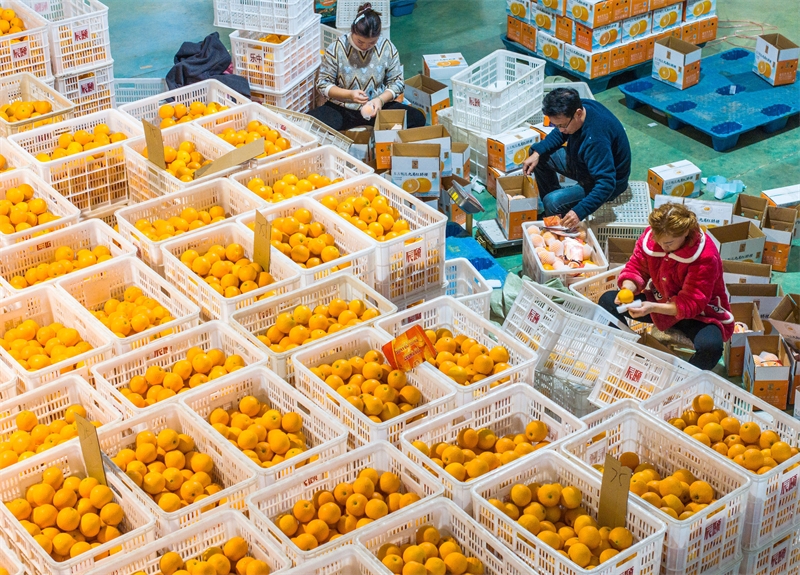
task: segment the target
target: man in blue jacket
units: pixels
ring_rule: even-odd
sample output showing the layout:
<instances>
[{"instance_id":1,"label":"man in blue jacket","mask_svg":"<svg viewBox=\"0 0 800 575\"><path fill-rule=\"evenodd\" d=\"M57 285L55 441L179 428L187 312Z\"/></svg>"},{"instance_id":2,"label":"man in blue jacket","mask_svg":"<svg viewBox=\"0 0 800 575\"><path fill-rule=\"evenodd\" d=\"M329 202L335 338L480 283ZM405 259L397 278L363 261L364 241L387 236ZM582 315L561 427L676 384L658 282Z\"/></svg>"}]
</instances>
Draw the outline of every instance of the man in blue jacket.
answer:
<instances>
[{"instance_id":1,"label":"man in blue jacket","mask_svg":"<svg viewBox=\"0 0 800 575\"><path fill-rule=\"evenodd\" d=\"M604 203L617 197L627 189L631 165L631 151L627 136L621 123L605 106L593 100L582 100L576 90L569 88L556 88L546 95L543 102L543 113L548 116L553 129L544 140L532 146L530 155L523 164L524 174L534 174L547 216L561 215L564 227L573 228L595 211ZM558 173L575 180L577 185L561 188L558 179Z\"/></svg>"}]
</instances>

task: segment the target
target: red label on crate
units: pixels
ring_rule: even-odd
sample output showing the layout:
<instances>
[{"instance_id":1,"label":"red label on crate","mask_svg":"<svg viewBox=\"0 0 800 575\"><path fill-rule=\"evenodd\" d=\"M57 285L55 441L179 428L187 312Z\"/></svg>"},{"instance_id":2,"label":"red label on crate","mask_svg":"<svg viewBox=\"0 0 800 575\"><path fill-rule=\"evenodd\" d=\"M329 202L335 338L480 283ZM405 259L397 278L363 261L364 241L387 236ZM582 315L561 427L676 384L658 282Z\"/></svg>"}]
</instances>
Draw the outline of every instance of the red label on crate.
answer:
<instances>
[{"instance_id":1,"label":"red label on crate","mask_svg":"<svg viewBox=\"0 0 800 575\"><path fill-rule=\"evenodd\" d=\"M95 78L87 78L79 81L79 92L80 96L87 96L91 95L95 93L97 88Z\"/></svg>"},{"instance_id":2,"label":"red label on crate","mask_svg":"<svg viewBox=\"0 0 800 575\"><path fill-rule=\"evenodd\" d=\"M413 245L407 248L405 254L405 261L406 265L410 265L415 263L423 259L422 248L421 244L415 247Z\"/></svg>"},{"instance_id":3,"label":"red label on crate","mask_svg":"<svg viewBox=\"0 0 800 575\"><path fill-rule=\"evenodd\" d=\"M797 474L782 483L781 492L781 497L789 493L797 488L798 480Z\"/></svg>"},{"instance_id":4,"label":"red label on crate","mask_svg":"<svg viewBox=\"0 0 800 575\"><path fill-rule=\"evenodd\" d=\"M15 44L11 44L11 58L12 62L18 62L22 60L27 60L30 56L30 49L29 42L20 42Z\"/></svg>"},{"instance_id":5,"label":"red label on crate","mask_svg":"<svg viewBox=\"0 0 800 575\"><path fill-rule=\"evenodd\" d=\"M635 383L639 383L643 374L642 371L630 365L627 369L624 377L628 380Z\"/></svg>"},{"instance_id":6,"label":"red label on crate","mask_svg":"<svg viewBox=\"0 0 800 575\"><path fill-rule=\"evenodd\" d=\"M85 42L90 39L90 31L88 27L84 26L78 27L73 27L73 38L75 43Z\"/></svg>"},{"instance_id":7,"label":"red label on crate","mask_svg":"<svg viewBox=\"0 0 800 575\"><path fill-rule=\"evenodd\" d=\"M303 481L304 486L308 486L315 483L319 480L319 476L315 475L315 476L310 477Z\"/></svg>"},{"instance_id":8,"label":"red label on crate","mask_svg":"<svg viewBox=\"0 0 800 575\"><path fill-rule=\"evenodd\" d=\"M38 251L52 247L52 243L49 241L38 244L35 249Z\"/></svg>"},{"instance_id":9,"label":"red label on crate","mask_svg":"<svg viewBox=\"0 0 800 575\"><path fill-rule=\"evenodd\" d=\"M539 313L536 309L532 309L528 312L527 319L530 323L536 324L540 321L541 317Z\"/></svg>"},{"instance_id":10,"label":"red label on crate","mask_svg":"<svg viewBox=\"0 0 800 575\"><path fill-rule=\"evenodd\" d=\"M422 319L422 315L421 313L408 317L405 323L412 323L418 321Z\"/></svg>"},{"instance_id":11,"label":"red label on crate","mask_svg":"<svg viewBox=\"0 0 800 575\"><path fill-rule=\"evenodd\" d=\"M628 569L623 573L620 575L634 575L635 569L632 567Z\"/></svg>"},{"instance_id":12,"label":"red label on crate","mask_svg":"<svg viewBox=\"0 0 800 575\"><path fill-rule=\"evenodd\" d=\"M778 566L786 560L787 556L787 549L784 547L772 556L770 561L772 570L773 569Z\"/></svg>"},{"instance_id":13,"label":"red label on crate","mask_svg":"<svg viewBox=\"0 0 800 575\"><path fill-rule=\"evenodd\" d=\"M259 50L247 50L247 63L253 65L257 65L259 66L263 64L264 58L264 53Z\"/></svg>"},{"instance_id":14,"label":"red label on crate","mask_svg":"<svg viewBox=\"0 0 800 575\"><path fill-rule=\"evenodd\" d=\"M38 0L31 4L32 8L38 13L42 14L43 13L48 13L50 10L50 5L49 0Z\"/></svg>"},{"instance_id":15,"label":"red label on crate","mask_svg":"<svg viewBox=\"0 0 800 575\"><path fill-rule=\"evenodd\" d=\"M481 105L481 100L480 98L470 97L469 100L469 105L473 107L480 107Z\"/></svg>"},{"instance_id":16,"label":"red label on crate","mask_svg":"<svg viewBox=\"0 0 800 575\"><path fill-rule=\"evenodd\" d=\"M164 347L154 351L152 354L153 357L158 357L166 354L170 351L168 347Z\"/></svg>"},{"instance_id":17,"label":"red label on crate","mask_svg":"<svg viewBox=\"0 0 800 575\"><path fill-rule=\"evenodd\" d=\"M707 523L704 530L704 541L708 541L716 538L725 530L723 529L724 523L724 518L720 517Z\"/></svg>"}]
</instances>

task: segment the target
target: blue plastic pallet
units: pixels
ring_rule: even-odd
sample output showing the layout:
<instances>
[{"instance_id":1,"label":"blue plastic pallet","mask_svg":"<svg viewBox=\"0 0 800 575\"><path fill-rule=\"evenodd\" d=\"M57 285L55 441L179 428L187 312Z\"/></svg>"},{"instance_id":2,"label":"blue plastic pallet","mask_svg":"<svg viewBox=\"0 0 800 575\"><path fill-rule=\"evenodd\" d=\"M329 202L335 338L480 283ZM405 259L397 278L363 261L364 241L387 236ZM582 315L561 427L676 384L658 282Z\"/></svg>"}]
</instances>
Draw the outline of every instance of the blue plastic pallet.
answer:
<instances>
[{"instance_id":1,"label":"blue plastic pallet","mask_svg":"<svg viewBox=\"0 0 800 575\"><path fill-rule=\"evenodd\" d=\"M737 144L740 135L760 127L765 133L772 133L785 127L789 117L800 112L800 83L774 87L753 72L754 54L744 49L733 49L701 60L699 83L682 91L655 79L642 79L620 86L629 109L634 109L642 105L648 105L660 112L666 114L669 127L676 130L688 125L710 136L715 151L727 151Z\"/></svg>"},{"instance_id":2,"label":"blue plastic pallet","mask_svg":"<svg viewBox=\"0 0 800 575\"><path fill-rule=\"evenodd\" d=\"M393 1L390 3L391 13L392 17L399 17L411 14L416 6L417 0L399 0L397 1Z\"/></svg>"}]
</instances>

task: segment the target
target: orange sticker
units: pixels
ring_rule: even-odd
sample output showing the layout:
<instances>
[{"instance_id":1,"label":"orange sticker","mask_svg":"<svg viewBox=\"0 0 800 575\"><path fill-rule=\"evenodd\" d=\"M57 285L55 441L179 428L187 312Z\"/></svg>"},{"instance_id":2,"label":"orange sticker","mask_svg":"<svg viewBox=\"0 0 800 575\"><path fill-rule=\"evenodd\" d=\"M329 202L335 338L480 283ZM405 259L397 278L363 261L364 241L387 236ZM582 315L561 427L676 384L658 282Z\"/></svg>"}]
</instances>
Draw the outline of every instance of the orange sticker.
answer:
<instances>
[{"instance_id":1,"label":"orange sticker","mask_svg":"<svg viewBox=\"0 0 800 575\"><path fill-rule=\"evenodd\" d=\"M435 357L435 350L432 344L425 334L422 326L416 325L383 346L382 350L387 360L393 369L404 371L409 371L429 359Z\"/></svg>"}]
</instances>

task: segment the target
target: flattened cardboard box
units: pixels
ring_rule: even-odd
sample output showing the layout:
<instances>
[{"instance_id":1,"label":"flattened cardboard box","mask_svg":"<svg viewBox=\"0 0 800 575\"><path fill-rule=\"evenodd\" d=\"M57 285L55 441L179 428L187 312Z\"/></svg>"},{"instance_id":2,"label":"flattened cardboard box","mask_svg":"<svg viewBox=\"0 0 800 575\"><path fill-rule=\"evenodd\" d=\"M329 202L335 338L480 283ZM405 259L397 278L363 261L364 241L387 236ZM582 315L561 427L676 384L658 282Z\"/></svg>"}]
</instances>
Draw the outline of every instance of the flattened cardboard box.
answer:
<instances>
[{"instance_id":1,"label":"flattened cardboard box","mask_svg":"<svg viewBox=\"0 0 800 575\"><path fill-rule=\"evenodd\" d=\"M744 222L737 224L732 224L709 229L708 233L716 245L723 260L756 263L762 263L766 237L760 229L751 223Z\"/></svg>"},{"instance_id":2,"label":"flattened cardboard box","mask_svg":"<svg viewBox=\"0 0 800 575\"><path fill-rule=\"evenodd\" d=\"M768 206L762 223L761 230L766 237L762 262L771 264L774 271L786 272L789 260L793 235L794 235L797 212L791 208L780 208L772 206Z\"/></svg>"},{"instance_id":3,"label":"flattened cardboard box","mask_svg":"<svg viewBox=\"0 0 800 575\"><path fill-rule=\"evenodd\" d=\"M537 220L539 195L533 178L523 175L498 178L496 187L497 197L497 217L508 240L522 239L522 223Z\"/></svg>"},{"instance_id":4,"label":"flattened cardboard box","mask_svg":"<svg viewBox=\"0 0 800 575\"><path fill-rule=\"evenodd\" d=\"M697 189L701 174L701 170L691 162L687 160L681 160L672 163L654 167L648 170L647 180L651 199L660 194L683 197L689 196Z\"/></svg>"},{"instance_id":5,"label":"flattened cardboard box","mask_svg":"<svg viewBox=\"0 0 800 575\"><path fill-rule=\"evenodd\" d=\"M677 203L682 204L696 215L699 223L709 229L720 226L724 226L732 223L732 213L733 205L725 202L700 200L688 198L660 195L654 197L654 208L657 208L666 203Z\"/></svg>"},{"instance_id":6,"label":"flattened cardboard box","mask_svg":"<svg viewBox=\"0 0 800 575\"><path fill-rule=\"evenodd\" d=\"M407 122L405 110L380 110L376 117L374 131L376 168L383 170L391 167L391 154L392 144L400 141L399 136L399 131L406 129ZM394 129L395 126L399 126L399 128Z\"/></svg>"},{"instance_id":7,"label":"flattened cardboard box","mask_svg":"<svg viewBox=\"0 0 800 575\"><path fill-rule=\"evenodd\" d=\"M730 304L735 321L744 323L753 331L741 333L734 333L729 341L724 344L724 357L728 376L733 377L742 375L744 367L745 339L750 336L763 335L765 330L757 306L752 302Z\"/></svg>"},{"instance_id":8,"label":"flattened cardboard box","mask_svg":"<svg viewBox=\"0 0 800 575\"><path fill-rule=\"evenodd\" d=\"M777 332L781 334L787 342L795 348L800 349L800 295L796 294L787 294L781 301L772 312L769 317L770 322Z\"/></svg>"},{"instance_id":9,"label":"flattened cardboard box","mask_svg":"<svg viewBox=\"0 0 800 575\"><path fill-rule=\"evenodd\" d=\"M795 82L800 52L800 48L793 42L780 34L768 34L757 37L757 39L753 72L774 86L790 84Z\"/></svg>"},{"instance_id":10,"label":"flattened cardboard box","mask_svg":"<svg viewBox=\"0 0 800 575\"><path fill-rule=\"evenodd\" d=\"M437 200L441 189L440 178L440 146L436 144L413 144L397 143L392 146L392 160L391 181L407 192L423 200Z\"/></svg>"},{"instance_id":11,"label":"flattened cardboard box","mask_svg":"<svg viewBox=\"0 0 800 575\"><path fill-rule=\"evenodd\" d=\"M732 223L750 222L759 227L760 227L768 203L766 199L741 193L737 195L736 201L733 206L732 219Z\"/></svg>"},{"instance_id":12,"label":"flattened cardboard box","mask_svg":"<svg viewBox=\"0 0 800 575\"><path fill-rule=\"evenodd\" d=\"M745 360L745 370L743 374L743 384L745 389L778 409L785 410L788 405L789 381L791 367L780 336L775 335L771 336L754 336L746 339ZM769 367L757 366L753 358L753 354L757 355L765 351L775 354L779 359L782 365Z\"/></svg>"},{"instance_id":13,"label":"flattened cardboard box","mask_svg":"<svg viewBox=\"0 0 800 575\"><path fill-rule=\"evenodd\" d=\"M782 207L795 207L800 205L800 184L766 190L761 191L761 197L765 199L771 206Z\"/></svg>"},{"instance_id":14,"label":"flattened cardboard box","mask_svg":"<svg viewBox=\"0 0 800 575\"><path fill-rule=\"evenodd\" d=\"M407 104L420 110L426 115L426 119L429 124L434 125L439 124L437 115L438 111L450 106L449 90L447 86L438 81L423 75L418 75L405 80L405 87L404 96Z\"/></svg>"},{"instance_id":15,"label":"flattened cardboard box","mask_svg":"<svg viewBox=\"0 0 800 575\"><path fill-rule=\"evenodd\" d=\"M409 129L401 131L398 136L400 142L410 144L436 144L440 146L440 172L441 176L447 176L452 175L452 162L450 157L452 141L449 133L445 127L441 125L436 125Z\"/></svg>"},{"instance_id":16,"label":"flattened cardboard box","mask_svg":"<svg viewBox=\"0 0 800 575\"><path fill-rule=\"evenodd\" d=\"M751 302L756 304L764 329L764 335L771 335L773 330L769 317L774 310L784 297L783 291L780 285L776 284L738 283L725 284L729 294L729 300L731 304L738 303L746 303Z\"/></svg>"}]
</instances>

